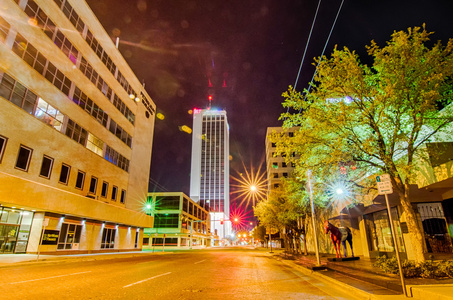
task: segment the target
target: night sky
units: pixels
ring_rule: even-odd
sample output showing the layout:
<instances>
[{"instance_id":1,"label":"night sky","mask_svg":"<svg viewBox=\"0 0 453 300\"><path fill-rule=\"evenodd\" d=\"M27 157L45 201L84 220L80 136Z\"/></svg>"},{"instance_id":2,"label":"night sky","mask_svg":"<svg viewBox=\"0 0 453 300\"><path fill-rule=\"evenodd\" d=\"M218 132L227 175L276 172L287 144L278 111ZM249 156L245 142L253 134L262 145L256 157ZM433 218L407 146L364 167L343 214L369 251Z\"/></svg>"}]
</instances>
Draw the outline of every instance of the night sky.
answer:
<instances>
[{"instance_id":1,"label":"night sky","mask_svg":"<svg viewBox=\"0 0 453 300\"><path fill-rule=\"evenodd\" d=\"M265 168L265 133L268 126L282 126L278 118L283 111L281 94L295 82L318 2L317 0L265 0L257 1L179 0L86 0L112 39L120 38L120 51L139 79L145 83L147 91L157 106L157 111L165 116L164 120L156 119L150 177L152 182L159 182L159 187L151 186L149 190L189 192L192 136L178 129L183 125L192 126L192 116L187 112L194 108L206 108L208 94L215 96L211 106L226 110L230 128L230 153L233 158L230 165L230 174L234 176L243 171L243 165L248 169ZM345 0L326 50L329 55L335 45L356 50L363 62L367 62L365 47L373 39L383 47L392 33L426 23L427 31L434 31L433 40L442 40L444 45L453 34L453 0L419 1ZM297 86L299 90L306 88L313 75L313 58L321 54L342 0L323 0L321 5Z\"/></svg>"}]
</instances>

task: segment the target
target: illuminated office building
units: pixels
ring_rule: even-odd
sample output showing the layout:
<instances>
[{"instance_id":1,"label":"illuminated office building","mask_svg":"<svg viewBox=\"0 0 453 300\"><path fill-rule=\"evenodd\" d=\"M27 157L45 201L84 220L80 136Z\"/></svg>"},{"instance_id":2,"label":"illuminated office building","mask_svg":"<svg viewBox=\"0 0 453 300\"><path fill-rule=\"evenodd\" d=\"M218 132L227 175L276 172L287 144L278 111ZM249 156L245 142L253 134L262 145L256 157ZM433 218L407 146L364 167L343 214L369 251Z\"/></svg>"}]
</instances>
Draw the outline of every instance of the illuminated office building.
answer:
<instances>
[{"instance_id":1,"label":"illuminated office building","mask_svg":"<svg viewBox=\"0 0 453 300\"><path fill-rule=\"evenodd\" d=\"M153 218L141 212L144 200L146 202L154 127L155 105L85 1L51 0L3 0L0 12L0 253L37 253L43 231L41 253L52 254L84 253L110 251L127 251L141 248L144 228L153 226Z\"/></svg>"},{"instance_id":2,"label":"illuminated office building","mask_svg":"<svg viewBox=\"0 0 453 300\"><path fill-rule=\"evenodd\" d=\"M222 239L231 232L231 223L229 219L229 130L226 111L222 110L200 109L194 109L193 114L193 129L192 150L191 171L190 198L199 203L209 211L211 220L211 232L216 233Z\"/></svg>"}]
</instances>

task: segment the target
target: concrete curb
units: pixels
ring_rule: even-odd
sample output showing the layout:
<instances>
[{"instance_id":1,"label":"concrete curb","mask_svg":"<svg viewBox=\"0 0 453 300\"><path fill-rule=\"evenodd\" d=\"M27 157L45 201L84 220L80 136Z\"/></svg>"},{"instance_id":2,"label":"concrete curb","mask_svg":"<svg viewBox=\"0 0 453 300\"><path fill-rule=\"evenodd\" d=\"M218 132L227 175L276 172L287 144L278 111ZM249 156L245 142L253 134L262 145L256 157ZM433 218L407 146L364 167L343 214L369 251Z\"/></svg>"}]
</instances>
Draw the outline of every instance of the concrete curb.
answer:
<instances>
[{"instance_id":1,"label":"concrete curb","mask_svg":"<svg viewBox=\"0 0 453 300\"><path fill-rule=\"evenodd\" d=\"M14 267L21 266L37 264L62 263L74 262L79 261L87 262L91 261L108 260L116 259L121 258L125 258L138 257L150 255L163 255L172 254L173 252L169 251L167 252L158 252L128 253L126 252L121 254L117 253L113 254L105 254L101 255L97 254L90 255L72 256L56 256L45 258L40 258L39 260L33 259L26 260L18 262L10 263L0 263L0 268Z\"/></svg>"},{"instance_id":2,"label":"concrete curb","mask_svg":"<svg viewBox=\"0 0 453 300\"><path fill-rule=\"evenodd\" d=\"M370 294L364 291L359 289L337 280L325 275L321 273L323 271L315 271L296 264L290 261L286 261L282 259L277 257L278 260L286 265L297 269L303 273L303 274L315 277L320 280L326 283L333 283L337 286L346 290L351 291L351 296L357 299L364 299L368 300L381 299L383 298L374 298L375 295ZM381 296L380 294L376 296Z\"/></svg>"}]
</instances>

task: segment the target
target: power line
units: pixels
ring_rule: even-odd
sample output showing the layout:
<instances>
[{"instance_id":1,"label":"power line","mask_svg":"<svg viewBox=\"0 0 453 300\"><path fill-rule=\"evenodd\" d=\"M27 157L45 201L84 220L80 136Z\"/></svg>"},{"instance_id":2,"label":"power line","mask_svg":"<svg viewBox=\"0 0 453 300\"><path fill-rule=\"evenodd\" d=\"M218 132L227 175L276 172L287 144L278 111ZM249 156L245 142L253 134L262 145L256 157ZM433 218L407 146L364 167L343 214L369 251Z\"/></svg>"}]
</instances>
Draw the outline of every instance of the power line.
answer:
<instances>
[{"instance_id":1,"label":"power line","mask_svg":"<svg viewBox=\"0 0 453 300\"><path fill-rule=\"evenodd\" d=\"M335 25L342 7L344 2L344 0L342 0L342 1L338 10L334 21L327 39L323 49L322 53L315 70L306 93L304 99L304 101L306 101L308 93L310 90L313 84L314 77L316 76L318 68L322 60L323 56L333 31ZM299 115L301 113L302 107L301 107L299 111Z\"/></svg>"}]
</instances>

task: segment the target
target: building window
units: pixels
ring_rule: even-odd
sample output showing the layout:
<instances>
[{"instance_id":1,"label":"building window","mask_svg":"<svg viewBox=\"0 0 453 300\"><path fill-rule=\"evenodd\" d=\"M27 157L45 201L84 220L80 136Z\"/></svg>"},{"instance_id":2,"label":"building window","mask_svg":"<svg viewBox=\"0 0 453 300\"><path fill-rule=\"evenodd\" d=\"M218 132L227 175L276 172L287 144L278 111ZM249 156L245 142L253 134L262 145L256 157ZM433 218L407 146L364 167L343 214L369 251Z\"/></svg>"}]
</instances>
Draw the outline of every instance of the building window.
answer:
<instances>
[{"instance_id":1,"label":"building window","mask_svg":"<svg viewBox=\"0 0 453 300\"><path fill-rule=\"evenodd\" d=\"M32 149L22 145L21 144L17 159L15 167L18 169L28 172L29 164L31 159L32 153Z\"/></svg>"},{"instance_id":2,"label":"building window","mask_svg":"<svg viewBox=\"0 0 453 300\"><path fill-rule=\"evenodd\" d=\"M279 178L278 173L274 173L273 176L273 178Z\"/></svg>"},{"instance_id":3,"label":"building window","mask_svg":"<svg viewBox=\"0 0 453 300\"><path fill-rule=\"evenodd\" d=\"M78 189L81 189L82 191L84 184L85 174L84 172L79 170L77 176L76 185L74 186Z\"/></svg>"},{"instance_id":4,"label":"building window","mask_svg":"<svg viewBox=\"0 0 453 300\"><path fill-rule=\"evenodd\" d=\"M273 167L275 169L279 168L278 167L278 163L277 162L273 162L272 168Z\"/></svg>"},{"instance_id":5,"label":"building window","mask_svg":"<svg viewBox=\"0 0 453 300\"><path fill-rule=\"evenodd\" d=\"M7 139L6 137L0 136L0 163L1 163L5 148L6 148Z\"/></svg>"},{"instance_id":6,"label":"building window","mask_svg":"<svg viewBox=\"0 0 453 300\"><path fill-rule=\"evenodd\" d=\"M296 166L295 162L291 162L291 167L295 168Z\"/></svg>"},{"instance_id":7,"label":"building window","mask_svg":"<svg viewBox=\"0 0 453 300\"><path fill-rule=\"evenodd\" d=\"M116 201L117 200L117 196L118 188L117 186L113 186L112 191L111 199L112 201Z\"/></svg>"},{"instance_id":8,"label":"building window","mask_svg":"<svg viewBox=\"0 0 453 300\"><path fill-rule=\"evenodd\" d=\"M290 137L294 137L294 133L293 132L289 132L288 135Z\"/></svg>"},{"instance_id":9,"label":"building window","mask_svg":"<svg viewBox=\"0 0 453 300\"><path fill-rule=\"evenodd\" d=\"M135 239L134 248L138 248L139 233L139 231L136 231Z\"/></svg>"},{"instance_id":10,"label":"building window","mask_svg":"<svg viewBox=\"0 0 453 300\"><path fill-rule=\"evenodd\" d=\"M43 158L40 172L40 176L44 177L49 179L50 177L54 159L48 156L44 155Z\"/></svg>"},{"instance_id":11,"label":"building window","mask_svg":"<svg viewBox=\"0 0 453 300\"><path fill-rule=\"evenodd\" d=\"M284 178L287 178L288 177L288 173L284 172L283 175Z\"/></svg>"},{"instance_id":12,"label":"building window","mask_svg":"<svg viewBox=\"0 0 453 300\"><path fill-rule=\"evenodd\" d=\"M126 192L124 189L121 191L121 196L120 201L123 205L125 202Z\"/></svg>"},{"instance_id":13,"label":"building window","mask_svg":"<svg viewBox=\"0 0 453 300\"><path fill-rule=\"evenodd\" d=\"M116 229L106 228L104 228L103 231L101 245L101 249L110 249L114 248L114 244L116 232Z\"/></svg>"},{"instance_id":14,"label":"building window","mask_svg":"<svg viewBox=\"0 0 453 300\"><path fill-rule=\"evenodd\" d=\"M80 144L84 146L86 145L87 135L88 137L88 132L79 125L70 119L68 119L68 123L67 123L65 135L69 137Z\"/></svg>"},{"instance_id":15,"label":"building window","mask_svg":"<svg viewBox=\"0 0 453 300\"><path fill-rule=\"evenodd\" d=\"M180 204L180 196L156 196L155 199L155 209L158 210L179 210Z\"/></svg>"},{"instance_id":16,"label":"building window","mask_svg":"<svg viewBox=\"0 0 453 300\"><path fill-rule=\"evenodd\" d=\"M154 227L157 228L178 228L179 226L179 221L180 219L179 214L155 214L155 218L154 223L155 221Z\"/></svg>"},{"instance_id":17,"label":"building window","mask_svg":"<svg viewBox=\"0 0 453 300\"><path fill-rule=\"evenodd\" d=\"M103 150L104 142L92 134L88 132L88 136L86 148L88 148L88 149L102 157L103 155Z\"/></svg>"},{"instance_id":18,"label":"building window","mask_svg":"<svg viewBox=\"0 0 453 300\"><path fill-rule=\"evenodd\" d=\"M61 227L58 244L57 249L63 250L68 249L74 249L74 248L78 249L78 245L80 242L81 231L82 227L81 225L73 224L63 223Z\"/></svg>"},{"instance_id":19,"label":"building window","mask_svg":"<svg viewBox=\"0 0 453 300\"><path fill-rule=\"evenodd\" d=\"M286 162L282 162L282 167L287 167L287 163Z\"/></svg>"},{"instance_id":20,"label":"building window","mask_svg":"<svg viewBox=\"0 0 453 300\"><path fill-rule=\"evenodd\" d=\"M49 125L59 131L61 131L62 123L63 123L64 115L57 109L47 103L46 101L41 98L39 98L37 107L35 111L35 116L43 122Z\"/></svg>"},{"instance_id":21,"label":"building window","mask_svg":"<svg viewBox=\"0 0 453 300\"><path fill-rule=\"evenodd\" d=\"M89 190L89 193L94 194L96 194L97 184L98 179L97 178L92 176L91 178Z\"/></svg>"},{"instance_id":22,"label":"building window","mask_svg":"<svg viewBox=\"0 0 453 300\"><path fill-rule=\"evenodd\" d=\"M67 184L69 179L70 171L71 167L69 165L63 164L62 163L61 171L60 175L59 182L63 184Z\"/></svg>"},{"instance_id":23,"label":"building window","mask_svg":"<svg viewBox=\"0 0 453 300\"><path fill-rule=\"evenodd\" d=\"M107 197L108 187L108 183L104 181L103 182L101 192L101 197Z\"/></svg>"},{"instance_id":24,"label":"building window","mask_svg":"<svg viewBox=\"0 0 453 300\"><path fill-rule=\"evenodd\" d=\"M275 148L276 147L276 143L272 142L271 145L272 148Z\"/></svg>"}]
</instances>

